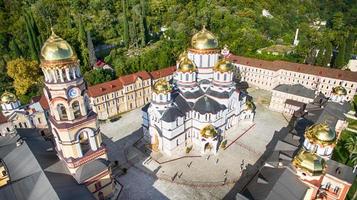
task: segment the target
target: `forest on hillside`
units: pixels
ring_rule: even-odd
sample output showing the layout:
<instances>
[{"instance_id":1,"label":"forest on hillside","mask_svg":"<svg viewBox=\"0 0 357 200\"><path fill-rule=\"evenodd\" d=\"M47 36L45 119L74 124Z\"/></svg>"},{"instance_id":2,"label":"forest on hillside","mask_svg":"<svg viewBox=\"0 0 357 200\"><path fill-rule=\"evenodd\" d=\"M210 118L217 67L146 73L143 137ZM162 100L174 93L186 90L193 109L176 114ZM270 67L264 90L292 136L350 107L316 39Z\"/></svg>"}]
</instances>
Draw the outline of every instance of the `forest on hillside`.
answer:
<instances>
[{"instance_id":1,"label":"forest on hillside","mask_svg":"<svg viewBox=\"0 0 357 200\"><path fill-rule=\"evenodd\" d=\"M205 25L210 30L219 38L220 46L227 44L234 54L267 59L283 59L302 63L308 61L312 64L340 68L346 64L352 54L356 54L357 0L197 0L43 0L1 0L0 8L0 94L5 90L16 92L22 102L28 102L31 97L39 94L43 85L41 71L39 67L39 54L42 44L49 37L51 26L55 30L56 34L68 41L76 51L81 63L81 70L89 84L93 84L109 80L122 75L142 70L151 71L173 65L178 55L189 46L191 36ZM291 55L283 57L257 54L258 49L275 44L292 44L296 28L300 29L299 44ZM94 54L115 68L115 74L105 70L91 70L95 62ZM326 20L326 25L316 28L312 24ZM268 10L272 17L266 17L262 15L262 10ZM314 54L317 49L322 53L315 58Z\"/></svg>"}]
</instances>

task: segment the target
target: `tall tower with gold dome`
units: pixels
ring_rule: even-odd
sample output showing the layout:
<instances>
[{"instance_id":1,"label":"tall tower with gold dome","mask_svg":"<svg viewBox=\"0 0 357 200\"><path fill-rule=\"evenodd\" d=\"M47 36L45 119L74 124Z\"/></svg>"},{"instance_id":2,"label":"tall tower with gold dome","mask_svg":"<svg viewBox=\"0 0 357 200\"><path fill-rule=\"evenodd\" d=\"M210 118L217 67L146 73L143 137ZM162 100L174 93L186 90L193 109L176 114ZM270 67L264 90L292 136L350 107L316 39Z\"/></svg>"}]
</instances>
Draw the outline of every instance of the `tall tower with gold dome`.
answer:
<instances>
[{"instance_id":1,"label":"tall tower with gold dome","mask_svg":"<svg viewBox=\"0 0 357 200\"><path fill-rule=\"evenodd\" d=\"M216 64L219 59L220 54L220 50L218 48L218 41L215 35L209 31L204 27L203 27L201 31L197 32L191 39L191 48L188 49L188 57L194 62L198 69L198 73L197 77L198 81L204 79L212 79L212 72L213 68L212 67Z\"/></svg>"},{"instance_id":2,"label":"tall tower with gold dome","mask_svg":"<svg viewBox=\"0 0 357 200\"><path fill-rule=\"evenodd\" d=\"M80 185L84 183L97 199L104 199L112 195L113 187L110 168L107 158L107 149L103 144L100 130L98 126L97 116L91 109L88 98L86 85L80 72L79 61L72 47L64 40L58 36L52 31L51 35L44 44L42 48L40 57L41 61L40 65L45 76L45 82L44 93L48 101L50 109L49 119L56 146L56 150L59 157L63 161L70 172Z\"/></svg>"}]
</instances>

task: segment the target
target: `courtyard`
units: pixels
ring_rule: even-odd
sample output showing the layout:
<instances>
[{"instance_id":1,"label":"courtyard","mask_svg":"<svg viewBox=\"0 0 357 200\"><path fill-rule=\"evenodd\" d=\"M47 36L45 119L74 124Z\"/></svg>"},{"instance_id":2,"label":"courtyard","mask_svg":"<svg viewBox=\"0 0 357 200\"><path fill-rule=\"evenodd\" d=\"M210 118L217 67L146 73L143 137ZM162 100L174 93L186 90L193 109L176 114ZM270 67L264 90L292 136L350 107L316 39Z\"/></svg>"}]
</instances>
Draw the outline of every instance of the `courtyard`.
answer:
<instances>
[{"instance_id":1,"label":"courtyard","mask_svg":"<svg viewBox=\"0 0 357 200\"><path fill-rule=\"evenodd\" d=\"M256 106L256 114L254 122L242 122L237 125L226 132L227 145L225 149L221 148L216 155L201 155L198 151L194 149L188 154L183 150L174 155L169 157L158 153L151 153L146 149L142 139L141 122L141 110L137 109L127 113L123 114L121 119L115 122L102 124L100 129L103 133L103 140L106 144L109 150L108 155L111 161L118 161L120 168L128 168L127 173L122 175L121 170L112 169L115 177L124 186L121 192L119 199L221 199L227 196L233 190L240 191L256 172L266 158L266 153L272 149L267 148L269 143L272 139L275 131L279 131L283 127L287 125L287 120L279 113L273 112L268 110L268 106L270 98L270 92L257 89L249 89L249 94L252 96Z\"/></svg>"}]
</instances>

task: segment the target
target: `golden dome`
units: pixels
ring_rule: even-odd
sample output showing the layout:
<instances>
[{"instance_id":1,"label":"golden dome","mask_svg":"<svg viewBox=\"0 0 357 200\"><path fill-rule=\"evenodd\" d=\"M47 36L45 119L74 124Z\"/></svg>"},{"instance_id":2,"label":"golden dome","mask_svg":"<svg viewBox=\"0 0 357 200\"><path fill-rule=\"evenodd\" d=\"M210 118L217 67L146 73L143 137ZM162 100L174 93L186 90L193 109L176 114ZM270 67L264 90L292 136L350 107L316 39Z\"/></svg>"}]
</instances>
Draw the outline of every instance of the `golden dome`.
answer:
<instances>
[{"instance_id":1,"label":"golden dome","mask_svg":"<svg viewBox=\"0 0 357 200\"><path fill-rule=\"evenodd\" d=\"M197 69L194 63L186 56L187 57L182 58L179 64L178 71L185 73L186 72L191 72L189 73L193 72L198 70Z\"/></svg>"},{"instance_id":2,"label":"golden dome","mask_svg":"<svg viewBox=\"0 0 357 200\"><path fill-rule=\"evenodd\" d=\"M325 165L325 160L317 155L310 152L306 151L302 149L298 153L294 158L292 162L293 165L298 169L300 169L304 171L304 172L308 172L311 175L316 176L314 175L319 175L323 172Z\"/></svg>"},{"instance_id":3,"label":"golden dome","mask_svg":"<svg viewBox=\"0 0 357 200\"><path fill-rule=\"evenodd\" d=\"M192 37L191 44L194 49L203 50L211 49L215 49L218 48L218 42L216 37L209 31L204 28L206 27L203 27L203 29L197 33Z\"/></svg>"},{"instance_id":4,"label":"golden dome","mask_svg":"<svg viewBox=\"0 0 357 200\"><path fill-rule=\"evenodd\" d=\"M7 104L12 102L16 102L18 100L16 96L12 93L5 91L1 96L1 103L3 103Z\"/></svg>"},{"instance_id":5,"label":"golden dome","mask_svg":"<svg viewBox=\"0 0 357 200\"><path fill-rule=\"evenodd\" d=\"M41 50L41 59L45 60L46 61L51 61L70 60L77 60L77 57L71 46L69 45L67 41L64 40L58 36L52 31L51 35L44 44Z\"/></svg>"},{"instance_id":6,"label":"golden dome","mask_svg":"<svg viewBox=\"0 0 357 200\"><path fill-rule=\"evenodd\" d=\"M201 129L200 133L202 137L207 138L212 138L216 136L218 134L216 130L213 125L209 124L211 125L208 125Z\"/></svg>"},{"instance_id":7,"label":"golden dome","mask_svg":"<svg viewBox=\"0 0 357 200\"><path fill-rule=\"evenodd\" d=\"M184 59L188 57L187 52L186 50L184 51L180 54L178 58L178 62L180 62Z\"/></svg>"},{"instance_id":8,"label":"golden dome","mask_svg":"<svg viewBox=\"0 0 357 200\"><path fill-rule=\"evenodd\" d=\"M310 142L314 143L315 142L323 145L326 144L331 144L335 142L336 140L336 135L335 131L331 129L327 123L319 123L321 124L317 124L313 125L306 130L305 133L305 137L310 140Z\"/></svg>"},{"instance_id":9,"label":"golden dome","mask_svg":"<svg viewBox=\"0 0 357 200\"><path fill-rule=\"evenodd\" d=\"M158 80L153 86L153 91L156 93L167 93L171 92L171 88L172 89L170 85L166 80L162 79Z\"/></svg>"},{"instance_id":10,"label":"golden dome","mask_svg":"<svg viewBox=\"0 0 357 200\"><path fill-rule=\"evenodd\" d=\"M343 96L347 94L347 92L345 88L341 86L337 86L337 87L332 88L332 93L339 96Z\"/></svg>"},{"instance_id":11,"label":"golden dome","mask_svg":"<svg viewBox=\"0 0 357 200\"><path fill-rule=\"evenodd\" d=\"M222 73L227 72L229 72L233 70L234 69L234 65L229 61L224 58L217 62L218 63L214 66L213 70L216 71L218 71Z\"/></svg>"}]
</instances>

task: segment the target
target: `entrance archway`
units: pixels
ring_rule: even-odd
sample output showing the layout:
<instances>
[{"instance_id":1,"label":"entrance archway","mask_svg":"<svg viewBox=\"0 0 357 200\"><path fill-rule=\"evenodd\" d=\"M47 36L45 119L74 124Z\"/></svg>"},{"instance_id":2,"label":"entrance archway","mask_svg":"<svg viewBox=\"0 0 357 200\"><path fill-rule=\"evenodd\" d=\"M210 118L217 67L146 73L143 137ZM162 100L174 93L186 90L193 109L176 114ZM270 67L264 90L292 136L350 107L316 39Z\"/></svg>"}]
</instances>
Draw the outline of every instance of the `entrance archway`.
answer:
<instances>
[{"instance_id":1,"label":"entrance archway","mask_svg":"<svg viewBox=\"0 0 357 200\"><path fill-rule=\"evenodd\" d=\"M209 153L212 149L212 145L211 144L207 142L204 147L204 152L209 151Z\"/></svg>"}]
</instances>

